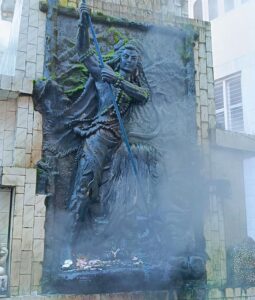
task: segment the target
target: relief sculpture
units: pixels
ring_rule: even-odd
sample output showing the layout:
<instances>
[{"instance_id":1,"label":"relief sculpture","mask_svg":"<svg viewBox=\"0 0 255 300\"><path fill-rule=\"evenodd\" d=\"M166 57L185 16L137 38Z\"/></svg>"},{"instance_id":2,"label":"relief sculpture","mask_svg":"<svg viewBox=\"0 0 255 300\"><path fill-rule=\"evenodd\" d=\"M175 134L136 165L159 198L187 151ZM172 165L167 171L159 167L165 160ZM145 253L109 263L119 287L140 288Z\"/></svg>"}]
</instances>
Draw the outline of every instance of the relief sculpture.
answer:
<instances>
[{"instance_id":1,"label":"relief sculpture","mask_svg":"<svg viewBox=\"0 0 255 300\"><path fill-rule=\"evenodd\" d=\"M74 34L71 24L67 26L64 17L60 18L58 25L60 30L54 73L51 77L36 82L34 88L34 107L43 115L43 159L38 163L39 187L47 196L45 279L52 282L45 284L50 291L65 292L87 292L127 290L141 288L153 289L164 288L183 278L198 279L205 278L205 258L200 214L193 220L191 211L199 209L201 193L196 182L199 176L196 147L194 72L192 46L193 35L179 29L126 25L117 29L106 23L96 24L96 34L103 53L104 65L102 65L89 34L89 8L82 2L79 11L78 33L75 46L72 41ZM118 110L124 127L124 134L118 118ZM113 97L119 110L114 107ZM163 279L155 281L156 276Z\"/></svg>"},{"instance_id":2,"label":"relief sculpture","mask_svg":"<svg viewBox=\"0 0 255 300\"><path fill-rule=\"evenodd\" d=\"M89 210L89 205L94 202L101 202L99 194L99 188L102 183L102 177L104 168L109 164L114 154L120 146L122 141L119 122L111 98L115 96L119 109L121 118L125 119L130 112L131 106L136 105L142 105L146 103L149 97L149 87L142 68L141 59L141 49L139 49L139 43L135 41L130 41L120 47L114 58L105 67L101 69L93 50L89 46L88 27L86 20L86 11L87 7L84 4L81 8L81 18L82 22L79 24L78 41L77 46L81 62L83 62L89 71L90 78L84 91L81 96L89 109L89 111L84 111L74 128L74 132L83 139L81 152L74 182L74 186L68 208L72 217L70 229L71 233L71 243L73 246L79 235L79 224L83 218L90 227L91 217ZM112 83L113 89L109 88ZM92 110L93 105L95 107L93 112Z\"/></svg>"}]
</instances>

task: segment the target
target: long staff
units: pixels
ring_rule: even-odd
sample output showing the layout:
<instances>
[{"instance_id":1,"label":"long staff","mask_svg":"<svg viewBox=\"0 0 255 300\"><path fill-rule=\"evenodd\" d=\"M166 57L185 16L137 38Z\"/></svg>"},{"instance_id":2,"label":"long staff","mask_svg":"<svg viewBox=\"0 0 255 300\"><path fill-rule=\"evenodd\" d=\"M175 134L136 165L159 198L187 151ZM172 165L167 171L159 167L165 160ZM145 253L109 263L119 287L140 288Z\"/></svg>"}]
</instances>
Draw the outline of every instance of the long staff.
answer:
<instances>
[{"instance_id":1,"label":"long staff","mask_svg":"<svg viewBox=\"0 0 255 300\"><path fill-rule=\"evenodd\" d=\"M129 143L127 134L124 125L123 121L121 117L120 113L116 100L114 96L113 91L111 84L109 84L109 85L111 92L111 99L117 116L120 127L120 130L123 142L125 143L132 166L133 171L136 176L138 176L137 168L133 154ZM99 60L99 64L102 69L105 66L101 52L99 44L97 40L96 34L94 28L91 18L89 14L86 14L86 16L90 29L93 40L96 50ZM86 4L86 0L82 0L82 3Z\"/></svg>"}]
</instances>

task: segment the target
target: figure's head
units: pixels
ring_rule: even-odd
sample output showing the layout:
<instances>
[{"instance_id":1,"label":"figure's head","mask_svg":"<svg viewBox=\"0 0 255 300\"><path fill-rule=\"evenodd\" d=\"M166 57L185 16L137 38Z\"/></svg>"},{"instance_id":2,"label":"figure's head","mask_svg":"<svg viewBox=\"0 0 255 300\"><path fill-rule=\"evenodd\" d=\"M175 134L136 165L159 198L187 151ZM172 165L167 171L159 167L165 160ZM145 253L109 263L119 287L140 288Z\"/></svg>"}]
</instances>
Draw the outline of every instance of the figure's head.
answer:
<instances>
[{"instance_id":1,"label":"figure's head","mask_svg":"<svg viewBox=\"0 0 255 300\"><path fill-rule=\"evenodd\" d=\"M112 58L107 62L114 70L118 72L122 70L130 75L130 81L140 86L147 86L148 88L148 83L143 70L142 61L142 57L144 54L143 46L139 41L135 40L130 40L125 43L125 41L121 40L114 47L115 52Z\"/></svg>"},{"instance_id":2,"label":"figure's head","mask_svg":"<svg viewBox=\"0 0 255 300\"><path fill-rule=\"evenodd\" d=\"M115 53L112 59L109 60L108 63L115 71L119 71L121 70L127 73L136 77L138 74L140 69L142 69L141 58L142 51L142 47L138 41L134 40L130 40L126 43L122 40L121 40L114 46Z\"/></svg>"},{"instance_id":3,"label":"figure's head","mask_svg":"<svg viewBox=\"0 0 255 300\"><path fill-rule=\"evenodd\" d=\"M120 69L127 73L132 74L136 72L138 64L139 59L139 55L136 49L135 49L131 47L125 47L121 55L120 62Z\"/></svg>"},{"instance_id":4,"label":"figure's head","mask_svg":"<svg viewBox=\"0 0 255 300\"><path fill-rule=\"evenodd\" d=\"M142 45L136 40L131 40L122 47L121 48L120 65L120 69L126 72L127 73L133 74L137 72L138 66L141 62Z\"/></svg>"}]
</instances>

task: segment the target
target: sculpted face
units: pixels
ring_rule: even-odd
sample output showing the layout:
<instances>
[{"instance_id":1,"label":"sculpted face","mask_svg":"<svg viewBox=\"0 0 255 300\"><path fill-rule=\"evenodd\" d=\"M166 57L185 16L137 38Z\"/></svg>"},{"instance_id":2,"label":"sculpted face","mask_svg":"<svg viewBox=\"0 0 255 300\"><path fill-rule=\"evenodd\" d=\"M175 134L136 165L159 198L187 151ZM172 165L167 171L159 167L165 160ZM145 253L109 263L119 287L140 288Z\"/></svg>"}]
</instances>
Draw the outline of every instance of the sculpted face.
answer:
<instances>
[{"instance_id":1,"label":"sculpted face","mask_svg":"<svg viewBox=\"0 0 255 300\"><path fill-rule=\"evenodd\" d=\"M138 61L138 54L136 50L132 49L124 49L123 54L122 52L121 58L120 69L126 72L127 73L132 73L136 70Z\"/></svg>"}]
</instances>

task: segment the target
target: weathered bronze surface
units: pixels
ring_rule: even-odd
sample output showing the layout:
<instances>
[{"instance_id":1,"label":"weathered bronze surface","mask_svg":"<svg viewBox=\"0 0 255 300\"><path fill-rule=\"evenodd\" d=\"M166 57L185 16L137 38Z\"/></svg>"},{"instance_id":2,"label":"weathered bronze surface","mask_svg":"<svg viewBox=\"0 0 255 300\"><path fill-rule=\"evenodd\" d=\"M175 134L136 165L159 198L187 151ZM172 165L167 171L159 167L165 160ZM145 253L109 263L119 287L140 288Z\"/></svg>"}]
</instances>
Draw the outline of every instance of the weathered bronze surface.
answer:
<instances>
[{"instance_id":1,"label":"weathered bronze surface","mask_svg":"<svg viewBox=\"0 0 255 300\"><path fill-rule=\"evenodd\" d=\"M75 42L77 19L60 15L54 19L57 35L48 38L48 43L55 43L56 53L46 59L50 77L36 82L34 90L34 107L43 115L43 158L38 164L39 184L37 190L47 194L46 245L44 270L45 292L80 293L120 291L151 289L168 289L172 286L179 287L191 280L205 280L205 262L202 217L204 203L198 151L196 145L196 121L193 50L194 32L189 28L158 27L133 24L96 21L96 33L108 68L100 69L96 56L91 49L86 20L81 17L76 46ZM109 83L110 83L128 134L129 140L138 170L138 176L134 176L126 148L122 139L118 121L112 104Z\"/></svg>"}]
</instances>

